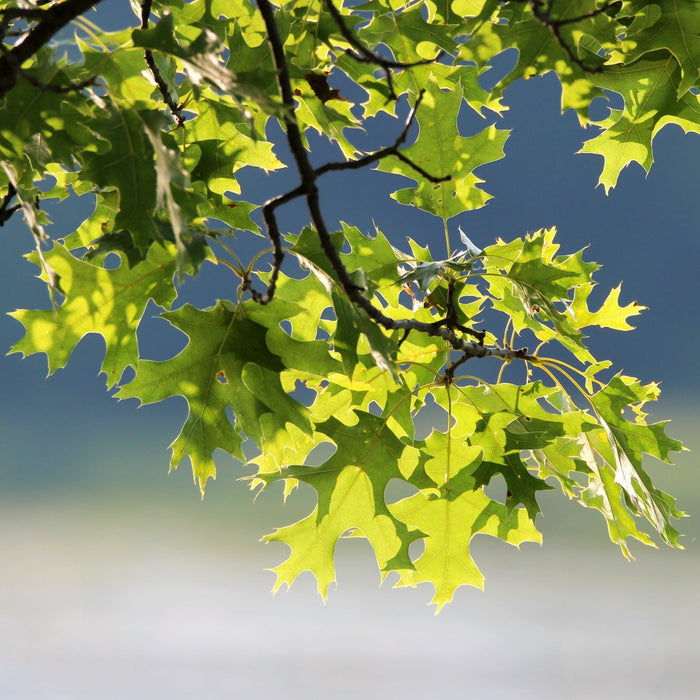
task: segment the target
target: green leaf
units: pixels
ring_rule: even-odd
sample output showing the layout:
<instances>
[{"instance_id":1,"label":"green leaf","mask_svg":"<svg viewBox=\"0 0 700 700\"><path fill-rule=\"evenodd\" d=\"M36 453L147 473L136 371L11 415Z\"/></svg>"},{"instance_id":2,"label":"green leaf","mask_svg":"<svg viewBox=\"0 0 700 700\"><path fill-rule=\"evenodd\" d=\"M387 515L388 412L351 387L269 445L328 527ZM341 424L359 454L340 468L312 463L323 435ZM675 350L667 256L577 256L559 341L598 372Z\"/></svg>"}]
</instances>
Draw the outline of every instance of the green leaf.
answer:
<instances>
[{"instance_id":1,"label":"green leaf","mask_svg":"<svg viewBox=\"0 0 700 700\"><path fill-rule=\"evenodd\" d=\"M593 357L583 343L583 337L575 318L570 309L569 291L581 285L589 285L598 264L583 262L582 251L570 256L554 256L560 247L554 243L555 229L539 231L507 244L500 241L495 245L487 247L484 252L488 289L493 298L493 307L510 317L515 332L520 333L527 328L539 339L546 342L555 339L582 361L593 362Z\"/></svg>"},{"instance_id":2,"label":"green leaf","mask_svg":"<svg viewBox=\"0 0 700 700\"><path fill-rule=\"evenodd\" d=\"M643 386L635 379L619 375L590 398L595 416L581 415L579 424L570 423L567 431L553 443L533 452L542 477L553 476L559 481L565 493L585 506L599 510L606 520L611 540L619 545L624 555L631 558L627 539L633 538L647 545L655 546L648 533L641 529L637 518L643 517L669 545L679 547L678 533L671 521L683 516L670 496L655 488L642 466L642 453L646 452L667 462L670 452L683 450L681 443L665 436L665 423L647 425L643 408L645 403L658 397L658 387L654 384ZM550 402L564 413L576 418L576 413L569 399L561 393L549 397ZM636 416L634 424L626 419L625 411ZM583 479L570 477L572 472L581 474Z\"/></svg>"},{"instance_id":3,"label":"green leaf","mask_svg":"<svg viewBox=\"0 0 700 700\"><path fill-rule=\"evenodd\" d=\"M53 249L45 253L46 261L59 274L64 301L54 310L20 310L10 314L26 327L26 335L11 349L26 356L40 352L47 354L49 374L66 365L71 354L82 338L91 333L97 333L103 337L106 348L105 356L101 369L106 375L107 386L111 387L119 381L124 370L129 366L135 367L138 363L138 345L136 330L150 299L164 308L169 308L176 296L173 280L176 264L174 247L169 244L153 246L144 261L131 268L124 264L116 269L108 269L77 259L61 243L55 243ZM40 264L36 253L32 253L28 258L36 264Z\"/></svg>"},{"instance_id":4,"label":"green leaf","mask_svg":"<svg viewBox=\"0 0 700 700\"><path fill-rule=\"evenodd\" d=\"M605 188L607 192L616 185L621 171L631 162L637 162L648 172L653 162L652 142L657 133L667 124L677 124L686 132L700 133L700 96L687 92L678 99L681 83L680 69L673 56L667 54L661 58L655 57L642 58L628 66L610 66L595 79L599 85L622 95L625 105L623 110L612 109L608 118L597 124L603 128L599 135L585 142L579 153L590 153L604 156L604 165L599 181Z\"/></svg>"},{"instance_id":5,"label":"green leaf","mask_svg":"<svg viewBox=\"0 0 700 700\"><path fill-rule=\"evenodd\" d=\"M642 56L658 50L667 50L673 55L681 70L681 79L678 85L678 97L682 96L697 83L700 76L700 14L696 0L661 0L653 3L636 1L623 3L621 15L629 17L642 16L645 21L634 21L626 35L622 51L627 64Z\"/></svg>"},{"instance_id":6,"label":"green leaf","mask_svg":"<svg viewBox=\"0 0 700 700\"><path fill-rule=\"evenodd\" d=\"M119 210L115 219L115 228L129 232L138 248L146 249L153 240L159 238L154 222L154 215L157 199L157 177L154 161L154 151L144 126L151 114L124 107L109 110L108 114L95 121L94 126L108 143L107 149L98 153L85 153L84 166L79 175L81 181L90 182L102 189L116 189L119 193Z\"/></svg>"},{"instance_id":7,"label":"green leaf","mask_svg":"<svg viewBox=\"0 0 700 700\"><path fill-rule=\"evenodd\" d=\"M343 99L331 99L324 102L315 95L306 78L296 81L295 93L298 105L295 114L305 132L309 129L313 129L317 134L326 136L338 145L345 158L349 159L355 156L359 150L344 136L344 129L359 127L360 121L352 114L352 105Z\"/></svg>"},{"instance_id":8,"label":"green leaf","mask_svg":"<svg viewBox=\"0 0 700 700\"><path fill-rule=\"evenodd\" d=\"M409 271L401 275L400 280L403 284L409 284L414 281L423 291L428 291L431 287L436 279L441 278L446 271L449 270L460 272L468 272L472 269L471 258L465 255L465 251L457 251L449 259L426 262L413 263L408 263Z\"/></svg>"},{"instance_id":9,"label":"green leaf","mask_svg":"<svg viewBox=\"0 0 700 700\"><path fill-rule=\"evenodd\" d=\"M508 489L506 504L510 511L521 505L525 506L529 518L534 522L537 515L541 510L536 498L538 492L551 488L542 480L531 473L522 459L522 451L539 448L547 444L557 435L563 433L563 425L550 414L543 416L544 412L536 402L545 394L538 384L525 387L509 385L465 387L460 390L462 400L475 411L478 418L471 433L464 436L465 443L481 450L482 459L472 475L474 488L488 484L496 474L503 475ZM436 395L437 400L441 401L440 395Z\"/></svg>"},{"instance_id":10,"label":"green leaf","mask_svg":"<svg viewBox=\"0 0 700 700\"><path fill-rule=\"evenodd\" d=\"M633 302L621 307L619 300L621 289L621 284L611 290L607 297L598 310L593 312L588 307L587 300L594 287L593 283L585 283L574 288L574 297L568 308L569 313L573 318L574 326L579 329L590 326L596 326L625 331L635 329L628 322L629 317L638 315L648 308Z\"/></svg>"},{"instance_id":11,"label":"green leaf","mask_svg":"<svg viewBox=\"0 0 700 700\"><path fill-rule=\"evenodd\" d=\"M188 123L185 138L186 147L184 163L190 172L193 183L200 182L205 184L212 199L219 202L226 192L240 193L240 187L235 177L236 172L246 166L255 166L267 171L273 171L284 167L272 151L272 144L251 135L249 125L236 104L229 98L217 96L206 92L192 107L198 115Z\"/></svg>"},{"instance_id":12,"label":"green leaf","mask_svg":"<svg viewBox=\"0 0 700 700\"><path fill-rule=\"evenodd\" d=\"M346 242L350 245L351 251L347 253L341 253L341 257L348 272L363 279L368 297L378 291L384 300L394 306L398 305L398 293L396 285L399 278L397 263L405 259L405 255L393 247L385 235L377 229L373 237L364 234L356 227L341 221L342 232Z\"/></svg>"},{"instance_id":13,"label":"green leaf","mask_svg":"<svg viewBox=\"0 0 700 700\"><path fill-rule=\"evenodd\" d=\"M534 16L528 3L502 3L495 17L489 18L496 9L493 3L483 3L484 12L474 19L466 22L464 33L470 34L469 40L460 48L460 59L474 61L479 65L486 65L491 58L509 48L517 48L517 62L514 68L494 89L494 96L500 96L506 88L516 80L555 71L562 85L562 111L570 108L575 110L582 124L589 123L588 108L592 100L604 94L595 81L598 74L585 68L596 70L604 59L589 47L593 38L597 47L605 51L616 45L620 27L606 12L575 22L565 22L575 17L582 17L600 8L596 0L585 0L574 3L563 0L555 0L542 9L551 15L553 21L565 20L558 28L561 43L549 26ZM458 13L475 15L475 7L466 7ZM580 65L569 58L570 53L580 59L584 65Z\"/></svg>"},{"instance_id":14,"label":"green leaf","mask_svg":"<svg viewBox=\"0 0 700 700\"><path fill-rule=\"evenodd\" d=\"M183 64L185 72L191 84L198 85L205 79L224 92L230 92L234 86L234 77L221 63L219 59L222 47L217 35L209 29L204 29L196 38L190 39L185 47L175 37L174 17L166 11L152 29L136 29L131 32L134 46L157 51L178 58Z\"/></svg>"},{"instance_id":15,"label":"green leaf","mask_svg":"<svg viewBox=\"0 0 700 700\"><path fill-rule=\"evenodd\" d=\"M164 313L163 317L190 338L187 346L175 357L161 362L142 360L138 365L135 378L117 393L118 399L137 398L144 404L157 402L173 396L183 396L189 405L189 414L181 433L172 445L171 468L175 468L187 455L191 460L195 480L203 491L208 477L215 477L216 470L212 455L217 448L243 459L241 446L244 435L253 438L263 449L280 450L279 459L284 461L284 448L288 441L284 435L288 422L305 432L311 431L306 409L283 390L278 373L284 368L279 356L269 351L266 344L266 327L248 318L246 308L254 303L235 306L221 301L214 307L202 311L188 304L176 311ZM235 425L231 424L227 412L230 407L235 417Z\"/></svg>"},{"instance_id":16,"label":"green leaf","mask_svg":"<svg viewBox=\"0 0 700 700\"><path fill-rule=\"evenodd\" d=\"M638 412L646 401L656 399L659 388L655 385L643 386L635 379L618 375L611 382L592 397L592 402L598 414L610 448L601 451L609 463L614 467L615 483L620 485L627 498L629 506L633 513L640 513L647 519L669 544L678 546L678 533L671 524L671 518L677 518L682 516L668 496L652 486L650 478L642 467L642 453L647 453L668 463L670 451L679 451L683 448L680 442L667 437L665 433L665 422L647 425ZM624 417L623 410L630 407L637 407L638 420L632 423Z\"/></svg>"},{"instance_id":17,"label":"green leaf","mask_svg":"<svg viewBox=\"0 0 700 700\"><path fill-rule=\"evenodd\" d=\"M402 150L402 154L436 178L450 176L448 181L433 183L422 179L416 188L399 190L392 195L399 203L418 207L446 220L465 211L482 207L491 196L477 186L484 181L474 175L473 171L480 166L504 158L503 147L509 133L490 126L472 137L461 137L457 127L457 117L463 101L463 91L459 81L452 90L446 92L441 89L434 76L428 80L425 94L417 115L420 133L415 144ZM416 172L403 161L390 157L382 160L377 169L417 179Z\"/></svg>"},{"instance_id":18,"label":"green leaf","mask_svg":"<svg viewBox=\"0 0 700 700\"><path fill-rule=\"evenodd\" d=\"M594 287L593 274L598 268L598 264L583 262L582 251L570 256L555 256L559 246L554 243L555 228L531 233L524 239L505 244L501 241L485 250L485 262L489 291L493 298L493 307L509 316L517 333L529 328L540 341L557 340L582 361L591 363L595 361L585 345L581 329L593 325L627 331L633 328L626 320L630 317L638 314L646 308L633 302L624 307L619 304L620 286L612 290L597 312L592 312L588 306L588 299Z\"/></svg>"},{"instance_id":19,"label":"green leaf","mask_svg":"<svg viewBox=\"0 0 700 700\"><path fill-rule=\"evenodd\" d=\"M275 475L263 475L267 483L290 478L301 480L313 487L318 495L318 505L308 517L266 536L264 540L284 542L292 551L287 560L273 569L278 576L273 590L277 590L284 584L290 585L301 572L310 570L317 579L319 592L325 601L329 585L335 580L334 553L337 539L356 530L371 542L381 571L413 569L408 552L409 543L422 536L419 531L411 531L391 513L385 502L384 492L389 480L403 478L397 463L406 448L391 432L381 418L357 411L358 423L349 427L332 418L316 427L338 448L333 456L318 467L292 466Z\"/></svg>"},{"instance_id":20,"label":"green leaf","mask_svg":"<svg viewBox=\"0 0 700 700\"><path fill-rule=\"evenodd\" d=\"M457 588L463 585L470 585L483 589L484 577L471 557L469 549L472 538L480 533L497 537L515 546L527 541L542 543L542 538L523 509L508 511L505 506L490 499L481 490L465 491L455 498L420 493L394 504L390 507L392 514L418 528L426 535L425 552L414 562L415 570L405 572L396 586L414 586L423 582L431 583L436 590L431 603L436 605L436 614L452 599Z\"/></svg>"},{"instance_id":21,"label":"green leaf","mask_svg":"<svg viewBox=\"0 0 700 700\"><path fill-rule=\"evenodd\" d=\"M294 243L293 251L305 266L311 266L314 272L329 293L337 322L331 336L331 341L335 350L340 353L345 371L351 376L358 361L358 346L363 336L367 340L370 354L377 366L388 371L396 378L394 359L396 352L396 344L384 331L371 320L365 311L354 306L347 298L335 278L335 274L321 246L316 233L306 227L298 237L292 239ZM356 228L343 225L343 232L336 232L331 236L336 249L341 249L345 235L353 247L353 253L343 255L347 270L363 279L363 286L371 282L368 296L376 289L389 290L389 294L396 291L391 289L398 276L396 269L397 253L380 233L373 239L363 236Z\"/></svg>"}]
</instances>

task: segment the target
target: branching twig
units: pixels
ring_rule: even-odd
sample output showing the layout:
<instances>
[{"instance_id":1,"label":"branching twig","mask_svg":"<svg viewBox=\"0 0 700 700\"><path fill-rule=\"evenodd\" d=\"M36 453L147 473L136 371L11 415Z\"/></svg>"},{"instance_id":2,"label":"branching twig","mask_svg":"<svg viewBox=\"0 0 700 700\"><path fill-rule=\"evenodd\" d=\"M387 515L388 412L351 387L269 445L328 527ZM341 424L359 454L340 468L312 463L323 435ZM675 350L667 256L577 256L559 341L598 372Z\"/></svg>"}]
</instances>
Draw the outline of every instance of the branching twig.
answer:
<instances>
[{"instance_id":1,"label":"branching twig","mask_svg":"<svg viewBox=\"0 0 700 700\"><path fill-rule=\"evenodd\" d=\"M453 363L448 366L445 371L444 376L444 383L448 385L452 384L455 374L457 368L466 362L469 358L467 354L463 353L461 357ZM504 365L501 367L505 367L505 363Z\"/></svg>"},{"instance_id":2,"label":"branching twig","mask_svg":"<svg viewBox=\"0 0 700 700\"><path fill-rule=\"evenodd\" d=\"M356 49L357 53L347 49L346 54L356 61L364 63L373 63L383 70L387 81L391 99L395 100L399 99L394 89L391 69L405 69L417 66L433 63L441 57L442 51L438 52L435 58L422 60L414 62L402 62L386 59L367 48L361 43L345 23L343 16L335 6L332 0L324 0L324 3L341 33L350 44Z\"/></svg>"},{"instance_id":3,"label":"branching twig","mask_svg":"<svg viewBox=\"0 0 700 700\"><path fill-rule=\"evenodd\" d=\"M264 305L270 302L274 296L278 277L284 257L282 246L282 237L275 214L275 209L282 204L296 196L300 196L301 192L289 197L289 193L270 200L263 205L262 210L267 231L274 248L273 259L273 267L267 289L264 294L255 290L249 277L244 277L242 285L242 291L249 291L253 299L260 304Z\"/></svg>"},{"instance_id":4,"label":"branching twig","mask_svg":"<svg viewBox=\"0 0 700 700\"><path fill-rule=\"evenodd\" d=\"M392 145L352 161L327 163L314 171L317 177L331 171L358 169L389 156L394 156L406 163L427 180L435 183L451 180L451 175L441 176L435 176L427 172L398 150L404 144L411 126L415 118L416 112L422 101L425 90L421 90L414 106L410 113L403 130Z\"/></svg>"},{"instance_id":5,"label":"branching twig","mask_svg":"<svg viewBox=\"0 0 700 700\"><path fill-rule=\"evenodd\" d=\"M35 10L31 19L39 19L38 23L30 29L24 38L10 49L5 48L0 58L0 99L15 86L23 63L34 55L42 47L60 30L71 21L99 3L102 0L67 0L41 11L41 15L36 14L40 10ZM6 31L8 19L5 12L2 25Z\"/></svg>"},{"instance_id":6,"label":"branching twig","mask_svg":"<svg viewBox=\"0 0 700 700\"><path fill-rule=\"evenodd\" d=\"M178 127L182 127L185 121L182 115L183 104L178 104L173 99L167 84L163 78L155 62L155 59L151 50L147 48L144 53L144 58L166 105L177 122ZM146 30L148 27L152 4L152 0L143 0L141 6L141 29Z\"/></svg>"},{"instance_id":7,"label":"branching twig","mask_svg":"<svg viewBox=\"0 0 700 700\"><path fill-rule=\"evenodd\" d=\"M305 196L310 197L316 202L308 204L318 212L316 219L321 220L323 231L325 227L318 204L317 178L328 172L340 170L353 170L393 155L407 163L424 177L432 182L442 182L450 179L450 175L435 177L398 151L399 147L405 142L423 96L423 90L419 95L402 131L392 145L356 160L339 163L330 163L314 169L308 159L299 128L293 113L294 99L285 56L280 43L272 46L278 72L280 87L284 103L288 108L285 119L290 147L297 162L302 182L298 187L265 203L262 209L266 228L274 249L274 257L271 277L266 291L262 294L255 289L250 279L243 279L243 290L250 292L254 300L261 304L268 304L274 296L277 280L284 256L282 248L282 237L275 214L276 208L298 197ZM331 249L330 234L326 231L325 236L319 231L322 247ZM343 270L348 284L354 287L347 272L336 252L336 264ZM274 23L274 14L270 19Z\"/></svg>"},{"instance_id":8,"label":"branching twig","mask_svg":"<svg viewBox=\"0 0 700 700\"><path fill-rule=\"evenodd\" d=\"M364 294L364 290L356 285L342 262L339 252L335 247L321 211L316 178L328 170L349 169L362 166L350 163L325 166L316 170L311 165L294 112L294 97L283 42L276 23L274 7L269 0L256 0L266 27L267 35L277 73L278 88L285 108L284 119L288 143L302 183L294 190L267 203L264 208L264 215L269 234L277 252L281 237L274 213L277 206L298 196L305 196L312 223L318 235L320 244L345 294L351 303L362 310L376 323L389 331L396 330L407 332L412 330L443 339L455 350L463 352L465 358L494 356L509 360L516 358L534 360L524 348L515 350L484 346L481 332L472 332L478 337L478 341L467 341L454 331L469 332L449 320L433 323L423 322L412 319L392 319L372 304ZM399 145L405 140L415 107L408 123L397 140ZM353 163L366 164L378 159L378 153ZM276 276L280 266L276 263L272 273L271 286L274 293L273 280ZM271 291L269 286L266 295L256 295L268 302ZM398 145L388 148L386 155L394 155Z\"/></svg>"},{"instance_id":9,"label":"branching twig","mask_svg":"<svg viewBox=\"0 0 700 700\"><path fill-rule=\"evenodd\" d=\"M254 300L262 304L267 304L273 297L280 267L282 263L284 255L282 248L282 237L276 220L275 211L281 205L305 195L306 191L303 184L265 203L262 208L263 216L269 236L274 248L274 258L272 274L266 292L262 294L255 290L250 279L243 279L243 291L250 291ZM312 177L314 181L323 174L334 171L358 169L389 156L395 156L408 164L425 178L434 183L451 180L451 175L437 177L432 175L416 164L410 159L400 153L399 148L406 140L410 127L414 120L417 109L425 91L421 91L401 133L392 145L353 161L332 162L312 170Z\"/></svg>"},{"instance_id":10,"label":"branching twig","mask_svg":"<svg viewBox=\"0 0 700 700\"><path fill-rule=\"evenodd\" d=\"M548 28L561 48L566 54L568 59L575 64L585 72L594 73L602 72L604 69L603 65L591 66L585 63L582 59L575 55L572 49L562 36L561 27L590 19L605 12L613 5L621 0L608 0L600 7L587 13L567 18L556 19L552 17L552 3L547 4L544 0L510 0L517 2L527 2L530 6L533 15L544 27Z\"/></svg>"},{"instance_id":11,"label":"branching twig","mask_svg":"<svg viewBox=\"0 0 700 700\"><path fill-rule=\"evenodd\" d=\"M460 324L458 320L456 308L454 300L455 288L455 279L451 278L448 284L448 292L446 313L445 318L435 322L432 325L439 327L445 326L453 330L458 330L478 339L479 344L483 345L485 335L485 331L477 331Z\"/></svg>"},{"instance_id":12,"label":"branching twig","mask_svg":"<svg viewBox=\"0 0 700 700\"><path fill-rule=\"evenodd\" d=\"M17 192L11 181L8 185L7 192L3 198L0 207L0 226L2 226L10 219L13 214L21 208L21 202L11 206L9 205L17 193Z\"/></svg>"}]
</instances>

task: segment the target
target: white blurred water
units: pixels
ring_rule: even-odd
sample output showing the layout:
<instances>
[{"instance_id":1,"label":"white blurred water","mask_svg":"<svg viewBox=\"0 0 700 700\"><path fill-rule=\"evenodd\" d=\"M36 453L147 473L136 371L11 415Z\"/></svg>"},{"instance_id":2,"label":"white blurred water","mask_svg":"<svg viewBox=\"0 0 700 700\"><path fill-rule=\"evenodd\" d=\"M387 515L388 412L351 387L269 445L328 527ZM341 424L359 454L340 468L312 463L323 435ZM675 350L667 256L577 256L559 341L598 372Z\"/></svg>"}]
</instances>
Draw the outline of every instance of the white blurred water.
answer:
<instances>
[{"instance_id":1,"label":"white blurred water","mask_svg":"<svg viewBox=\"0 0 700 700\"><path fill-rule=\"evenodd\" d=\"M579 536L567 541L555 531L543 548L534 545L517 550L487 538L474 542L475 557L487 576L486 592L463 588L438 617L433 617L428 588L394 590L386 584L380 588L369 550L358 540L340 542L338 584L325 608L316 595L311 575L305 574L290 591L271 596L272 574L263 570L283 558L283 546L256 544L253 508L150 500L119 490L108 497L61 493L26 502L4 503L0 511L0 545L6 565L0 580L0 699L53 700L284 698L301 700L446 697L489 698L636 698L693 699L698 697L700 654L698 647L700 558L695 540L684 553L636 548L638 560L628 564L612 545L595 547ZM261 510L262 533L268 513ZM595 541L605 544L602 529Z\"/></svg>"}]
</instances>

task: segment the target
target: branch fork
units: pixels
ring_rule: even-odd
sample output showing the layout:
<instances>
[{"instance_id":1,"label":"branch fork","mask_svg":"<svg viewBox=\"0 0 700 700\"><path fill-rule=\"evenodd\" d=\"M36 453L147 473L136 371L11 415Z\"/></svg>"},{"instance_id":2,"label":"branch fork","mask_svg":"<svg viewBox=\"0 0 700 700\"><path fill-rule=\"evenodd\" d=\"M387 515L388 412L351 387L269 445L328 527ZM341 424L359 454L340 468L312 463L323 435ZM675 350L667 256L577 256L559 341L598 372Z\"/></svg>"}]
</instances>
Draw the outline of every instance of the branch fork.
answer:
<instances>
[{"instance_id":1,"label":"branch fork","mask_svg":"<svg viewBox=\"0 0 700 700\"><path fill-rule=\"evenodd\" d=\"M284 255L282 249L282 237L275 215L277 207L299 197L305 197L312 223L317 233L322 248L348 300L364 312L376 323L388 331L399 330L404 331L399 346L412 330L443 339L455 350L463 353L462 358L448 368L446 376L452 376L456 367L471 358L493 356L508 360L514 359L533 360L525 348L513 350L484 345L485 331L476 331L458 323L454 301L454 280L451 284L451 293L445 318L433 323L423 322L413 319L394 319L386 315L371 302L352 280L335 247L321 211L316 180L326 172L357 169L391 156L401 159L427 180L436 183L450 180L452 175L436 176L426 171L398 150L406 140L425 91L420 92L402 131L392 145L352 161L330 163L314 169L309 160L294 112L294 98L283 41L279 33L271 0L256 0L266 27L267 36L277 73L278 88L285 108L284 119L288 144L298 170L301 182L296 188L267 202L262 209L266 228L274 249L273 269L267 289L263 294L254 290L250 279L243 279L243 289L249 291L256 302L266 304L272 300ZM374 62L382 68L390 68L384 60L363 47L347 28L330 0L323 0L344 36L356 47L368 62ZM456 332L474 336L475 341L466 340ZM399 67L411 67L408 63Z\"/></svg>"}]
</instances>

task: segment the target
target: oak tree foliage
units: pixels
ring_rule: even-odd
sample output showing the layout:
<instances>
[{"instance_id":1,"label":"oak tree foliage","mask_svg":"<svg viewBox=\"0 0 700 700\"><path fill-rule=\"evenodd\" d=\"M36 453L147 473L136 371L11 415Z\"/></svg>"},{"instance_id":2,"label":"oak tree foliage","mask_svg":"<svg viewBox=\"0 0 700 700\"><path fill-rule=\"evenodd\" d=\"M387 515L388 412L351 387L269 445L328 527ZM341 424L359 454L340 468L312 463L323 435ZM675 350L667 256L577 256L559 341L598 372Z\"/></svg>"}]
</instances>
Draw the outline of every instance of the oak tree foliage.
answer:
<instances>
[{"instance_id":1,"label":"oak tree foliage","mask_svg":"<svg viewBox=\"0 0 700 700\"><path fill-rule=\"evenodd\" d=\"M335 577L334 552L339 537L367 538L383 578L392 571L399 587L431 582L438 610L464 585L483 586L483 577L469 552L473 536L484 533L513 544L540 542L538 493L555 488L573 502L600 511L611 539L629 557L629 540L679 546L674 499L654 486L642 462L644 453L665 461L682 445L666 435L664 423L648 423L645 405L659 396L658 386L617 372L585 346L591 327L626 331L643 306L621 303L619 286L599 306L590 303L597 267L583 252L562 251L552 228L509 241L470 241L454 217L484 205L490 196L475 169L504 157L508 132L499 127L503 90L515 80L554 71L562 85L562 110L574 109L582 125L589 125L592 99L616 100L582 150L601 157L600 183L609 191L631 161L651 167L654 136L668 123L699 133L700 3L695 0L510 0L254 0L131 0L131 29L102 31L90 11L99 0L0 0L0 224L22 214L37 247L31 255L49 289L49 308L13 311L26 332L11 351L47 355L50 373L65 365L83 336L102 335L106 386L146 404L177 396L186 398L189 416L172 445L171 469L187 461L201 490L216 473L214 453L221 449L245 463L253 492L282 481L285 497L302 481L317 492L317 505L306 517L266 536L289 546L289 557L276 567L276 589L310 569L323 597ZM380 231L361 231L350 221L333 230L323 216L318 184L330 172L346 171L359 177L370 168L397 175L394 200L442 219L446 237L427 248L390 240ZM262 208L245 201L238 178L243 167L270 172L283 166L267 136L272 121L280 125L296 171L296 184L288 191L272 192ZM148 302L162 308L162 318L188 337L185 348L160 362L139 353L138 332ZM94 196L94 212L65 238L55 239L40 202L74 193ZM177 302L191 275L206 275L214 263L231 272L230 294L208 309ZM380 112L396 118L395 134L384 147L369 152L354 145L353 134ZM489 89L482 80L492 58L508 49L518 50L514 69ZM343 156L322 165L311 164L308 138L313 131L334 143ZM458 114L467 107L496 121L471 136L459 133ZM300 230L286 231L277 215L293 203L308 210L308 224ZM485 379L486 363L521 367L521 383ZM261 252L251 255L245 237L268 241ZM427 414L438 417L427 432L420 428ZM500 480L506 485L500 498L489 485Z\"/></svg>"}]
</instances>

